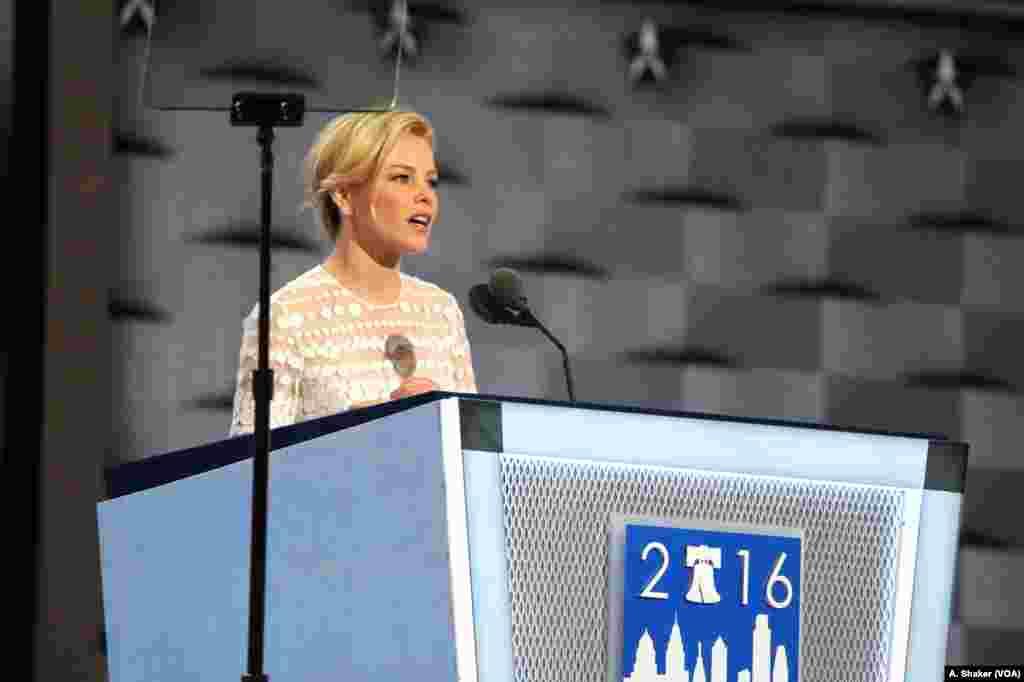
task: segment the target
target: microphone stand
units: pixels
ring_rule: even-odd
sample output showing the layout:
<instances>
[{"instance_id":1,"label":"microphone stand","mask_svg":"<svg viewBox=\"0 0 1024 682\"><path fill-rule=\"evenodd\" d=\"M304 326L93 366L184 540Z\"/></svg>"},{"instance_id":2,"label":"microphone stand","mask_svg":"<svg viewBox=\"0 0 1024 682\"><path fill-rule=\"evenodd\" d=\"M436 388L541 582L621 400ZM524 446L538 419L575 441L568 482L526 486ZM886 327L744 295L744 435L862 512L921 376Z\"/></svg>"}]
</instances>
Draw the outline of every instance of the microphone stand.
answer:
<instances>
[{"instance_id":1,"label":"microphone stand","mask_svg":"<svg viewBox=\"0 0 1024 682\"><path fill-rule=\"evenodd\" d=\"M567 351L565 347L532 312L528 306L525 297L518 295L495 297L489 284L479 284L472 287L469 292L470 308L485 322L493 324L504 324L538 328L550 341L555 344L562 356L563 364L570 402L575 402L574 385Z\"/></svg>"},{"instance_id":2,"label":"microphone stand","mask_svg":"<svg viewBox=\"0 0 1024 682\"><path fill-rule=\"evenodd\" d=\"M271 256L270 252L274 125L301 126L306 102L301 95L281 95L250 93L238 93L233 98L230 116L231 126L258 126L258 142L260 146L261 212L258 320L258 364L253 373L254 415L254 456L251 523L248 672L242 676L242 682L270 682L263 669L266 591L266 567L268 478L270 443L270 403L273 397L273 370L269 368L270 283Z\"/></svg>"}]
</instances>

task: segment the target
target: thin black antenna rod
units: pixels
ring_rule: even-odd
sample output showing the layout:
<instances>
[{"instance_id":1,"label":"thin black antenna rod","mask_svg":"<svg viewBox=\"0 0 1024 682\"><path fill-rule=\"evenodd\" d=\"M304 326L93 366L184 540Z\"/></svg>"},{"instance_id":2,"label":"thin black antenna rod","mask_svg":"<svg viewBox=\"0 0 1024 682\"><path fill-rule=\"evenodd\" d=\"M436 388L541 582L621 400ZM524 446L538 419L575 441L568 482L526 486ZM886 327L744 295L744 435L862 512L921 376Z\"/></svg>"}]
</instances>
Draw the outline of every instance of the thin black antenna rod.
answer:
<instances>
[{"instance_id":1,"label":"thin black antenna rod","mask_svg":"<svg viewBox=\"0 0 1024 682\"><path fill-rule=\"evenodd\" d=\"M270 437L270 406L273 396L273 371L269 366L270 288L271 256L270 250L273 173L273 157L274 125L301 126L304 113L304 100L301 95L278 96L255 93L240 93L235 96L231 110L231 125L236 126L259 126L258 141L260 146L261 216L258 315L258 364L253 373L254 412L253 465L250 552L249 634L247 673L242 676L242 682L269 682L269 677L264 673L266 584L266 563Z\"/></svg>"}]
</instances>

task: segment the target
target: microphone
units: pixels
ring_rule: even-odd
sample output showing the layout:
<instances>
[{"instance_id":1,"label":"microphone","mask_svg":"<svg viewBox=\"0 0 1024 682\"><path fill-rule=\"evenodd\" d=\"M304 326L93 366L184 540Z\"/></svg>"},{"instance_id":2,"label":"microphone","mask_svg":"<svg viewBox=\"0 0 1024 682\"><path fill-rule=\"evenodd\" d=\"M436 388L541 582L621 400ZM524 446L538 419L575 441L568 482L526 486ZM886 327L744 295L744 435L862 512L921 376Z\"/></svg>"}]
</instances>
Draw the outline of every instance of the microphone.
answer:
<instances>
[{"instance_id":1,"label":"microphone","mask_svg":"<svg viewBox=\"0 0 1024 682\"><path fill-rule=\"evenodd\" d=\"M385 355L390 360L398 375L404 380L409 378L415 371L417 364L413 345L409 339L402 335L391 335L386 339L385 348Z\"/></svg>"},{"instance_id":2,"label":"microphone","mask_svg":"<svg viewBox=\"0 0 1024 682\"><path fill-rule=\"evenodd\" d=\"M514 311L524 310L528 308L527 299L524 293L521 279L514 270L507 268L499 268L493 272L487 287L497 303Z\"/></svg>"},{"instance_id":3,"label":"microphone","mask_svg":"<svg viewBox=\"0 0 1024 682\"><path fill-rule=\"evenodd\" d=\"M538 327L538 322L529 310L520 278L516 272L507 268L502 268L495 271L487 284L479 284L472 287L469 293L470 304L476 314L487 322L494 324L507 324L530 327Z\"/></svg>"},{"instance_id":4,"label":"microphone","mask_svg":"<svg viewBox=\"0 0 1024 682\"><path fill-rule=\"evenodd\" d=\"M470 306L477 315L486 322L494 324L506 324L537 328L556 345L562 356L569 400L575 402L573 382L567 351L562 343L540 322L529 308L527 298L523 291L522 281L517 272L509 268L499 268L493 272L488 283L475 285L469 291Z\"/></svg>"}]
</instances>

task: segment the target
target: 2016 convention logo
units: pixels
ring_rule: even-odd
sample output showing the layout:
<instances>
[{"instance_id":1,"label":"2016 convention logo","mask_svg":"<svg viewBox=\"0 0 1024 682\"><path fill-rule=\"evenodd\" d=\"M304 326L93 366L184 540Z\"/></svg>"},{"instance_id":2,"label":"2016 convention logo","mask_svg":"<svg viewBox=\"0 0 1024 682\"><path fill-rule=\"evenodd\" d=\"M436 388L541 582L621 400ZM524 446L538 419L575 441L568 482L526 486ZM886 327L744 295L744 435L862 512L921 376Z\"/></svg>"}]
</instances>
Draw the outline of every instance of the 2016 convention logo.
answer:
<instances>
[{"instance_id":1,"label":"2016 convention logo","mask_svg":"<svg viewBox=\"0 0 1024 682\"><path fill-rule=\"evenodd\" d=\"M797 534L778 535L695 528L666 527L632 523L626 525L624 587L622 681L627 682L798 682L799 664L801 541Z\"/></svg>"}]
</instances>

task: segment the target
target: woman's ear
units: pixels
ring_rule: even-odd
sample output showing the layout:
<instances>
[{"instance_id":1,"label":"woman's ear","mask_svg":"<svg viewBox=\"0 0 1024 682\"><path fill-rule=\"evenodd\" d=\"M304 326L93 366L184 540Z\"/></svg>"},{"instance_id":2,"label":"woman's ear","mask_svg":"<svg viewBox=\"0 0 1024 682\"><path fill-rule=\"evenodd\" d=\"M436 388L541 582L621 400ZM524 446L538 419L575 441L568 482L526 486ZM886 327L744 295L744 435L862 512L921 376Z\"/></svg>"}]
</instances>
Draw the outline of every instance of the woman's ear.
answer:
<instances>
[{"instance_id":1,"label":"woman's ear","mask_svg":"<svg viewBox=\"0 0 1024 682\"><path fill-rule=\"evenodd\" d=\"M350 216L352 212L351 201L351 195L347 189L340 189L332 192L331 197L334 203L343 216Z\"/></svg>"}]
</instances>

